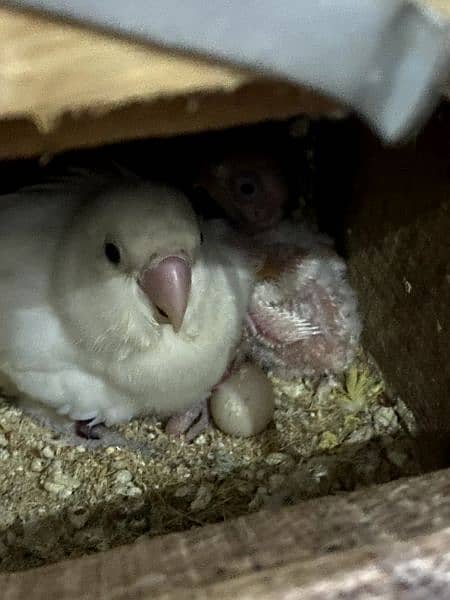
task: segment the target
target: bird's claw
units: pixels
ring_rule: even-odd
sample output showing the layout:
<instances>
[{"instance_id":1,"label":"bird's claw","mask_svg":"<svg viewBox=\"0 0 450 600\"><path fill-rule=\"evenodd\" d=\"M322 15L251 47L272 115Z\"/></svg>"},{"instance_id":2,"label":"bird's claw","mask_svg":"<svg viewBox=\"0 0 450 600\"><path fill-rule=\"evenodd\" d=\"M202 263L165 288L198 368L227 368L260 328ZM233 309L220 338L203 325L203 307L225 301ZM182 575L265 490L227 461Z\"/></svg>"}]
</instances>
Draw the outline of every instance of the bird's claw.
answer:
<instances>
[{"instance_id":1,"label":"bird's claw","mask_svg":"<svg viewBox=\"0 0 450 600\"><path fill-rule=\"evenodd\" d=\"M75 431L78 436L84 439L91 440L96 440L101 439L101 435L99 431L101 424L96 425L92 424L93 419L89 419L87 420L77 420L75 423Z\"/></svg>"},{"instance_id":2,"label":"bird's claw","mask_svg":"<svg viewBox=\"0 0 450 600\"><path fill-rule=\"evenodd\" d=\"M170 418L166 425L165 429L166 433L173 435L184 435L186 441L191 442L207 428L209 424L209 409L208 400L206 400L190 409L181 415L177 415Z\"/></svg>"}]
</instances>

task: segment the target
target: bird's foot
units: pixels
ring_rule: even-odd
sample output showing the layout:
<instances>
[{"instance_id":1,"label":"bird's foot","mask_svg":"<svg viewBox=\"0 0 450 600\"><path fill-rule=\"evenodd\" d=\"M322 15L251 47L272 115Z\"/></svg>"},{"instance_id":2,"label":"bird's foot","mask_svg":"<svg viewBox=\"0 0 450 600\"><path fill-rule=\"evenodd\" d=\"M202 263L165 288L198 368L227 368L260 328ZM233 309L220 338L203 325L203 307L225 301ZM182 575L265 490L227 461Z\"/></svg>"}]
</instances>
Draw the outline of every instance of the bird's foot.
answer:
<instances>
[{"instance_id":1,"label":"bird's foot","mask_svg":"<svg viewBox=\"0 0 450 600\"><path fill-rule=\"evenodd\" d=\"M87 420L79 420L75 421L75 433L80 437L87 440L98 440L102 438L101 434L99 430L102 426L101 424L92 424L93 419L89 419Z\"/></svg>"},{"instance_id":2,"label":"bird's foot","mask_svg":"<svg viewBox=\"0 0 450 600\"><path fill-rule=\"evenodd\" d=\"M166 433L173 435L184 435L187 442L191 442L207 428L209 424L209 405L208 400L204 400L204 401L182 414L171 417L167 423L165 429Z\"/></svg>"}]
</instances>

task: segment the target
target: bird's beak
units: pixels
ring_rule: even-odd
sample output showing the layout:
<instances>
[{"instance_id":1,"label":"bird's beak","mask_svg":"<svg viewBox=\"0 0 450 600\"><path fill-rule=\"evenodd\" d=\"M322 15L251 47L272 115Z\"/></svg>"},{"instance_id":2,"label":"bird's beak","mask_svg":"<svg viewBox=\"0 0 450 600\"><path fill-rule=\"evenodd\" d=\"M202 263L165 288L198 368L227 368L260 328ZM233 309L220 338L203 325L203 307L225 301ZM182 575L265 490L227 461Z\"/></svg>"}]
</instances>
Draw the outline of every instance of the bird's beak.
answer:
<instances>
[{"instance_id":1,"label":"bird's beak","mask_svg":"<svg viewBox=\"0 0 450 600\"><path fill-rule=\"evenodd\" d=\"M167 256L155 262L143 271L140 276L138 282L140 287L150 301L157 310L158 314L162 321L167 320L171 323L175 332L178 332L182 325L188 302L191 285L191 267L187 259L176 256Z\"/></svg>"}]
</instances>

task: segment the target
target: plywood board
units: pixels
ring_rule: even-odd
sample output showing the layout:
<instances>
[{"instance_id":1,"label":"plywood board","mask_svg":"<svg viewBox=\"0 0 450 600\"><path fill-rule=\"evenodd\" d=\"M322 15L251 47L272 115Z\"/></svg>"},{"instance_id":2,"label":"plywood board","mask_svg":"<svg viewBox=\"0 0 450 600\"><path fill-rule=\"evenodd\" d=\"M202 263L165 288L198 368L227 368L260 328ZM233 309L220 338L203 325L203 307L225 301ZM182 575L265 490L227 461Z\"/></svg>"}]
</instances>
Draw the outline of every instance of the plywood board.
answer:
<instances>
[{"instance_id":1,"label":"plywood board","mask_svg":"<svg viewBox=\"0 0 450 600\"><path fill-rule=\"evenodd\" d=\"M245 122L284 118L302 112L322 113L335 108L335 104L309 91L285 83L259 78L250 72L132 42L89 30L83 27L54 22L38 16L0 8L0 37L1 41L0 64L0 157L27 156L74 147L88 146L125 139L153 136L163 136L231 126Z\"/></svg>"},{"instance_id":2,"label":"plywood board","mask_svg":"<svg viewBox=\"0 0 450 600\"><path fill-rule=\"evenodd\" d=\"M354 189L353 205L348 222L349 265L353 283L358 291L365 324L365 347L373 353L387 380L414 412L425 433L422 459L431 466L449 465L450 433L450 366L449 361L450 283L450 214L449 210L450 104L445 104L437 112L424 131L405 147L386 149L369 134L364 136L359 152L359 163Z\"/></svg>"},{"instance_id":3,"label":"plywood board","mask_svg":"<svg viewBox=\"0 0 450 600\"><path fill-rule=\"evenodd\" d=\"M448 492L450 488L450 472L444 471L415 479L404 480L351 493L304 502L295 507L270 512L266 511L221 524L207 526L152 539L144 538L135 544L21 573L0 576L3 600L114 600L202 598L232 598L255 599L301 598L307 600L351 598L432 598L446 600L450 593L448 574L450 544ZM406 588L422 595L402 595Z\"/></svg>"}]
</instances>

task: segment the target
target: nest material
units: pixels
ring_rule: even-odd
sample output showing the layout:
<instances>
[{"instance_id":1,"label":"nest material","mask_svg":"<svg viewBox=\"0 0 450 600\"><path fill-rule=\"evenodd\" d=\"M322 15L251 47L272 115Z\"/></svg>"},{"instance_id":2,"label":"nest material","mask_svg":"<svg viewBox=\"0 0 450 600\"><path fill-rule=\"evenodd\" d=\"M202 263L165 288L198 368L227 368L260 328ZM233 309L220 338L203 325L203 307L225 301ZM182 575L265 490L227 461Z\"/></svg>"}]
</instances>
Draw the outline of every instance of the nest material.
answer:
<instances>
[{"instance_id":1,"label":"nest material","mask_svg":"<svg viewBox=\"0 0 450 600\"><path fill-rule=\"evenodd\" d=\"M23 569L128 543L143 535L157 535L224 520L269 506L276 507L305 499L385 481L420 472L412 451L413 417L401 400L391 401L385 393L382 378L372 363L361 354L341 381L326 378L319 383L306 379L294 383L273 379L276 395L275 421L265 432L253 438L237 439L211 429L191 444L164 434L161 422L152 418L134 421L117 429L129 442L129 446L86 449L83 445L69 447L64 437L36 424L6 400L0 406L0 569L5 570Z\"/></svg>"}]
</instances>

